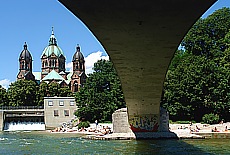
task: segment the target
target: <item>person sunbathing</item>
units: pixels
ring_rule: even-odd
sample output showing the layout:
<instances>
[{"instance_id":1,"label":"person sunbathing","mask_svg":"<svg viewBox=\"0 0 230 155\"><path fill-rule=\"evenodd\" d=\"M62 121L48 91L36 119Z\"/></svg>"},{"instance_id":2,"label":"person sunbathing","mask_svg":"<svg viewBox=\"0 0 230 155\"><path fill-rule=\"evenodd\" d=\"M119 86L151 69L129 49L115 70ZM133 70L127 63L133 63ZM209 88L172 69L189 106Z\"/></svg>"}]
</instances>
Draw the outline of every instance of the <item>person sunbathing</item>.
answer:
<instances>
[{"instance_id":1,"label":"person sunbathing","mask_svg":"<svg viewBox=\"0 0 230 155\"><path fill-rule=\"evenodd\" d=\"M213 129L212 128L212 132L219 132L216 127Z\"/></svg>"}]
</instances>

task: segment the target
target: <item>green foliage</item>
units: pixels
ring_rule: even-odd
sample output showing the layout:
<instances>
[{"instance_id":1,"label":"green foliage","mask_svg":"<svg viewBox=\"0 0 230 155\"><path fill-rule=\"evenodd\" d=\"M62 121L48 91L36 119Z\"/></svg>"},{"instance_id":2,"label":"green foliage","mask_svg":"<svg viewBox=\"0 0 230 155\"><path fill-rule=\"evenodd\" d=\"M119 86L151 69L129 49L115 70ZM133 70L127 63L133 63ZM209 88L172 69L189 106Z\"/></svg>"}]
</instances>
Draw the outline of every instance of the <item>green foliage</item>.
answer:
<instances>
[{"instance_id":1,"label":"green foliage","mask_svg":"<svg viewBox=\"0 0 230 155\"><path fill-rule=\"evenodd\" d=\"M59 96L62 97L72 97L73 95L73 94L68 86L64 86L66 87L61 87L59 90Z\"/></svg>"},{"instance_id":2,"label":"green foliage","mask_svg":"<svg viewBox=\"0 0 230 155\"><path fill-rule=\"evenodd\" d=\"M38 105L43 105L44 103L44 97L48 97L46 96L53 97L55 96L60 97L72 97L73 95L73 94L70 89L70 88L66 86L64 87L59 87L61 86L57 83L53 82L49 84L48 84L45 82L41 82L39 86L38 87L37 96L37 100L36 100Z\"/></svg>"},{"instance_id":3,"label":"green foliage","mask_svg":"<svg viewBox=\"0 0 230 155\"><path fill-rule=\"evenodd\" d=\"M190 124L191 122L191 121L176 121L175 124ZM194 121L193 120L192 123L197 123Z\"/></svg>"},{"instance_id":4,"label":"green foliage","mask_svg":"<svg viewBox=\"0 0 230 155\"><path fill-rule=\"evenodd\" d=\"M230 107L230 46L230 8L224 8L219 10L218 10L205 19L199 19L195 25L191 29L182 42L182 44L186 51L177 51L173 59L166 76L162 98L161 105L169 111L170 117L173 121L182 120L194 120L198 122L202 121L202 117L206 114L215 113L221 118L230 121L229 113Z\"/></svg>"},{"instance_id":5,"label":"green foliage","mask_svg":"<svg viewBox=\"0 0 230 155\"><path fill-rule=\"evenodd\" d=\"M59 96L60 85L59 84L55 82L51 82L48 86L48 96L52 97L56 96Z\"/></svg>"},{"instance_id":6,"label":"green foliage","mask_svg":"<svg viewBox=\"0 0 230 155\"><path fill-rule=\"evenodd\" d=\"M78 125L78 129L85 128L91 127L90 126L90 122L88 121L81 121Z\"/></svg>"},{"instance_id":7,"label":"green foliage","mask_svg":"<svg viewBox=\"0 0 230 155\"><path fill-rule=\"evenodd\" d=\"M224 41L225 41L225 37L228 32L229 32L230 22L230 8L223 8L216 11L211 15L204 19L199 19L190 30L183 40L182 42L182 46L184 46L186 50L186 51L190 52L194 55L205 55L209 57L213 57L217 54L216 52L212 53L212 50L215 50L223 52L227 47Z\"/></svg>"},{"instance_id":8,"label":"green foliage","mask_svg":"<svg viewBox=\"0 0 230 155\"><path fill-rule=\"evenodd\" d=\"M1 101L0 106L42 106L44 103L44 97L51 96L56 96L61 97L59 96L65 97L65 96L69 97L74 95L73 94L69 88L70 87L64 87L60 88L60 84L52 82L54 83L47 84L46 82L41 82L38 86L34 81L28 80L17 80L10 85L8 91L7 91L3 88L0 85L0 97Z\"/></svg>"},{"instance_id":9,"label":"green foliage","mask_svg":"<svg viewBox=\"0 0 230 155\"><path fill-rule=\"evenodd\" d=\"M0 106L7 106L8 105L8 101L7 92L5 88L3 88L0 84L0 99L1 103L0 101Z\"/></svg>"},{"instance_id":10,"label":"green foliage","mask_svg":"<svg viewBox=\"0 0 230 155\"><path fill-rule=\"evenodd\" d=\"M205 123L212 124L217 124L219 121L220 120L219 115L211 113L210 114L206 114L202 117L202 121Z\"/></svg>"},{"instance_id":11,"label":"green foliage","mask_svg":"<svg viewBox=\"0 0 230 155\"><path fill-rule=\"evenodd\" d=\"M38 89L37 94L37 104L40 106L44 104L44 97L46 97L48 93L49 87L48 89L48 84L45 82L41 82L40 85L39 84L37 91Z\"/></svg>"},{"instance_id":12,"label":"green foliage","mask_svg":"<svg viewBox=\"0 0 230 155\"><path fill-rule=\"evenodd\" d=\"M87 120L91 122L94 122L94 120L99 120L102 122L107 121L111 121L111 117L113 112L118 109L121 108L125 107L125 103L123 93L121 88L121 84L119 80L116 72L111 61L101 60L100 60L94 64L94 68L93 68L95 72L89 75L85 84L75 96L78 109L77 110L76 115L79 117L83 117Z\"/></svg>"},{"instance_id":13,"label":"green foliage","mask_svg":"<svg viewBox=\"0 0 230 155\"><path fill-rule=\"evenodd\" d=\"M36 100L36 93L37 89L36 84L34 81L28 80L20 80L16 81L10 85L7 93L8 93L9 106L33 106L37 105Z\"/></svg>"}]
</instances>

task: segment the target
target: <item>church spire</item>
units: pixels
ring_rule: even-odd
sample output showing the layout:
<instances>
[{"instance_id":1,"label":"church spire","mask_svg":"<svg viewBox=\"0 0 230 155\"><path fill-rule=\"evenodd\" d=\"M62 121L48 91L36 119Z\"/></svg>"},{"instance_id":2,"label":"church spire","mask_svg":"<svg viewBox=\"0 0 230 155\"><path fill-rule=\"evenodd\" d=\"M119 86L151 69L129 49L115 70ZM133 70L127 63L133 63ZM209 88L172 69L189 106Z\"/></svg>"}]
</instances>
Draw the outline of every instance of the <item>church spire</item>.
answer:
<instances>
[{"instance_id":1,"label":"church spire","mask_svg":"<svg viewBox=\"0 0 230 155\"><path fill-rule=\"evenodd\" d=\"M24 46L24 50L27 50L27 45L25 41Z\"/></svg>"},{"instance_id":2,"label":"church spire","mask_svg":"<svg viewBox=\"0 0 230 155\"><path fill-rule=\"evenodd\" d=\"M49 45L56 45L57 47L57 41L54 35L54 30L52 26L52 31L49 41Z\"/></svg>"},{"instance_id":3,"label":"church spire","mask_svg":"<svg viewBox=\"0 0 230 155\"><path fill-rule=\"evenodd\" d=\"M52 35L54 35L54 28L52 26Z\"/></svg>"}]
</instances>

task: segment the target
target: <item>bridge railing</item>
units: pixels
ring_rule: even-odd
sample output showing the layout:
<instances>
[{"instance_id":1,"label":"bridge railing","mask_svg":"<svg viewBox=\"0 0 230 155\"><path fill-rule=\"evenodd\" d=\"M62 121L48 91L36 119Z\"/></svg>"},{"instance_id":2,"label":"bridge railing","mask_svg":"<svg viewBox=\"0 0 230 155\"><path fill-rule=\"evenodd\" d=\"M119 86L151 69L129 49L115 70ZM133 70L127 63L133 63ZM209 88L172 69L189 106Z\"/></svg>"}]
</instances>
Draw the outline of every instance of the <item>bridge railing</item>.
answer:
<instances>
[{"instance_id":1,"label":"bridge railing","mask_svg":"<svg viewBox=\"0 0 230 155\"><path fill-rule=\"evenodd\" d=\"M0 109L3 110L14 110L27 109L44 109L44 106L0 106Z\"/></svg>"}]
</instances>

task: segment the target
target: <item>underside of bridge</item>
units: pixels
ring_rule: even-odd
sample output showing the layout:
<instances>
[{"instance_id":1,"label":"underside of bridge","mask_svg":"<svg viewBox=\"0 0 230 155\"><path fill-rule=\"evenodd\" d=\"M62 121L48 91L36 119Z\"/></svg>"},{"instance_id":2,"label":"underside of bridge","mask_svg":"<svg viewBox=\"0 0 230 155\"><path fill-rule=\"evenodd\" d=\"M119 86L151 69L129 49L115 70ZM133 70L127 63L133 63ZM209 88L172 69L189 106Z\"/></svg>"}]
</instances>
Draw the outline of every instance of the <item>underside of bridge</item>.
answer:
<instances>
[{"instance_id":1,"label":"underside of bridge","mask_svg":"<svg viewBox=\"0 0 230 155\"><path fill-rule=\"evenodd\" d=\"M101 43L107 52L113 62L121 81L126 103L128 108L129 122L133 131L139 131L150 132L158 130L159 119L160 103L164 79L170 62L179 44L189 29L196 21L216 0L130 0L59 0L62 4L83 22Z\"/></svg>"}]
</instances>

